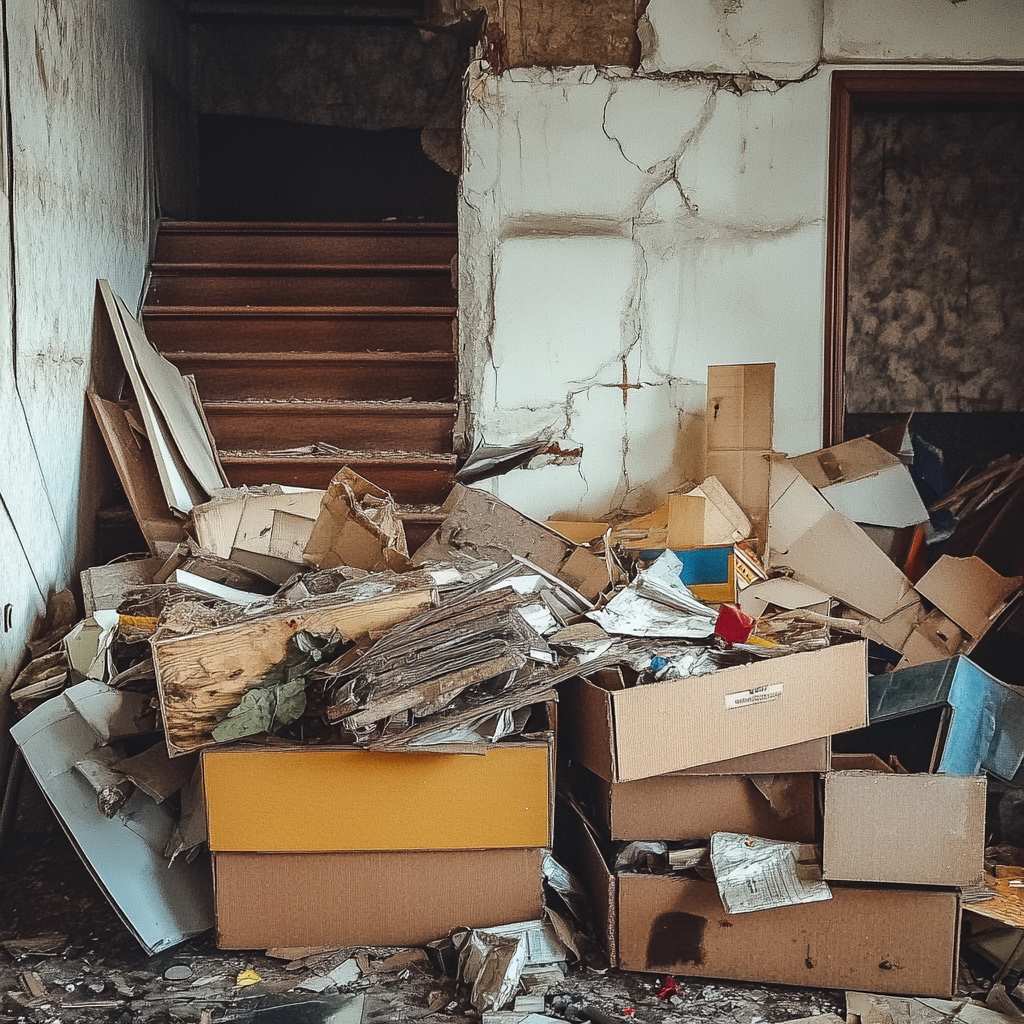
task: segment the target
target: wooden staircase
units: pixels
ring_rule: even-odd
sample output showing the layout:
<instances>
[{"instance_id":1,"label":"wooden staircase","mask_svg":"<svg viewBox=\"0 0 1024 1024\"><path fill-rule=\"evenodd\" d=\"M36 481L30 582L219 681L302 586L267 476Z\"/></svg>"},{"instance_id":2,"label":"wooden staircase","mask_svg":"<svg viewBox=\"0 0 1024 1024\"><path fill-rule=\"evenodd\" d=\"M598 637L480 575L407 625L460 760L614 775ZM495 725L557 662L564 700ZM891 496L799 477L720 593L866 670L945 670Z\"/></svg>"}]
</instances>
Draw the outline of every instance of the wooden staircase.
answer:
<instances>
[{"instance_id":1,"label":"wooden staircase","mask_svg":"<svg viewBox=\"0 0 1024 1024\"><path fill-rule=\"evenodd\" d=\"M453 330L456 302L449 266L456 250L455 225L408 223L344 224L162 221L142 315L149 338L183 373L193 373L231 484L279 483L322 488L344 463L393 493L402 508L411 547L417 546L441 520L436 508L452 485L456 462L452 446L456 412L456 363ZM334 446L343 453L286 452L319 444Z\"/></svg>"}]
</instances>

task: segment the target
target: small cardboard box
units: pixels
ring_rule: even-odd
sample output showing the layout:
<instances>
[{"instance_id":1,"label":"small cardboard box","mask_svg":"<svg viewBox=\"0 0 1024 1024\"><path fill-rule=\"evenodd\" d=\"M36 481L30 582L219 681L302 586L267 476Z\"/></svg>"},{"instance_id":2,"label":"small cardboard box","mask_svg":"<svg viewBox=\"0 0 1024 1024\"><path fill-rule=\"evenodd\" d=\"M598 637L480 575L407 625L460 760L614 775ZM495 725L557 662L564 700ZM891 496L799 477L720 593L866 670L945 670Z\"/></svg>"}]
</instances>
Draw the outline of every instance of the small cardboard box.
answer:
<instances>
[{"instance_id":1,"label":"small cardboard box","mask_svg":"<svg viewBox=\"0 0 1024 1024\"><path fill-rule=\"evenodd\" d=\"M736 603L742 590L749 585L765 578L764 570L754 558L739 545L729 544L673 549L681 564L679 578L699 600L710 604ZM639 552L640 558L653 562L661 553L661 549L644 549Z\"/></svg>"},{"instance_id":2,"label":"small cardboard box","mask_svg":"<svg viewBox=\"0 0 1024 1024\"><path fill-rule=\"evenodd\" d=\"M881 762L878 770L838 770L825 774L823 873L825 879L934 886L968 886L982 881L985 838L986 778L980 777L895 773Z\"/></svg>"},{"instance_id":3,"label":"small cardboard box","mask_svg":"<svg viewBox=\"0 0 1024 1024\"><path fill-rule=\"evenodd\" d=\"M574 869L587 893L594 915L595 933L604 944L611 964L624 970L778 984L946 998L954 993L958 965L960 922L959 893L948 890L832 885L832 900L768 911L731 915L725 912L715 883L682 876L610 872L589 824L572 808L563 808L559 818L559 846L555 852Z\"/></svg>"},{"instance_id":4,"label":"small cardboard box","mask_svg":"<svg viewBox=\"0 0 1024 1024\"><path fill-rule=\"evenodd\" d=\"M575 679L562 688L564 733L568 755L608 781L623 782L664 774L817 739L864 727L867 720L866 643L859 641L720 670L705 676L617 690L606 689L596 682Z\"/></svg>"},{"instance_id":5,"label":"small cardboard box","mask_svg":"<svg viewBox=\"0 0 1024 1024\"><path fill-rule=\"evenodd\" d=\"M552 740L500 744L484 747L482 753L454 753L425 749L396 752L341 748L234 747L204 751L203 772L210 847L216 853L321 853L373 851L453 850L542 847L551 845L553 790Z\"/></svg>"},{"instance_id":6,"label":"small cardboard box","mask_svg":"<svg viewBox=\"0 0 1024 1024\"><path fill-rule=\"evenodd\" d=\"M775 807L750 779L741 775L698 775L672 774L623 783L611 783L581 767L572 782L572 792L607 838L613 841L654 840L677 841L708 838L715 831L734 831L776 839L810 843L816 840L816 776L809 773L773 776Z\"/></svg>"},{"instance_id":7,"label":"small cardboard box","mask_svg":"<svg viewBox=\"0 0 1024 1024\"><path fill-rule=\"evenodd\" d=\"M223 949L263 949L275 946L418 946L444 935L457 926L480 927L539 918L543 912L542 865L546 849L506 849L313 854L219 853L213 855L218 946Z\"/></svg>"}]
</instances>

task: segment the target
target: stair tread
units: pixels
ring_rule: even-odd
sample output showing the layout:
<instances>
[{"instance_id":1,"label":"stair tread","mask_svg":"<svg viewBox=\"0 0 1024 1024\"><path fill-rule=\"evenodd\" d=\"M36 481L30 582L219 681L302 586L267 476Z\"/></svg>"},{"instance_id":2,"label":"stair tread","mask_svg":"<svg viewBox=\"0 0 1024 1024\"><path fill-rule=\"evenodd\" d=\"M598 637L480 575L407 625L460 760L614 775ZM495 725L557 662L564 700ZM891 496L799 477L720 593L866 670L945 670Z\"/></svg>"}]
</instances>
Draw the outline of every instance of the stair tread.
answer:
<instances>
[{"instance_id":1,"label":"stair tread","mask_svg":"<svg viewBox=\"0 0 1024 1024\"><path fill-rule=\"evenodd\" d=\"M457 306L444 304L433 306L357 305L303 306L212 305L208 306L180 305L143 306L143 317L156 317L169 318L186 316L200 318L235 317L244 318L275 318L290 319L302 317L336 317L340 318L381 317L415 318L420 317L454 317L457 313Z\"/></svg>"},{"instance_id":2,"label":"stair tread","mask_svg":"<svg viewBox=\"0 0 1024 1024\"><path fill-rule=\"evenodd\" d=\"M404 450L353 450L339 449L336 453L324 454L288 450L258 449L226 449L217 451L221 459L232 464L248 462L278 461L335 464L339 462L409 464L426 464L440 468L455 467L458 457L453 453L435 453Z\"/></svg>"},{"instance_id":3,"label":"stair tread","mask_svg":"<svg viewBox=\"0 0 1024 1024\"><path fill-rule=\"evenodd\" d=\"M300 363L389 363L412 362L442 363L455 362L454 351L310 351L306 350L290 351L202 351L178 350L161 353L171 362L210 363Z\"/></svg>"},{"instance_id":4,"label":"stair tread","mask_svg":"<svg viewBox=\"0 0 1024 1024\"><path fill-rule=\"evenodd\" d=\"M337 413L376 413L416 415L426 413L455 413L458 407L457 402L435 401L414 401L402 399L317 399L282 398L270 399L209 400L202 402L204 409L217 412L248 412L291 411Z\"/></svg>"},{"instance_id":5,"label":"stair tread","mask_svg":"<svg viewBox=\"0 0 1024 1024\"><path fill-rule=\"evenodd\" d=\"M232 233L239 234L301 234L320 235L341 234L435 234L457 236L457 224L450 222L389 221L377 222L259 221L227 221L161 220L159 227L160 232L178 234Z\"/></svg>"},{"instance_id":6,"label":"stair tread","mask_svg":"<svg viewBox=\"0 0 1024 1024\"><path fill-rule=\"evenodd\" d=\"M170 275L253 276L276 275L284 276L345 274L360 275L378 275L383 273L404 274L449 274L450 262L384 262L378 263L366 261L321 263L295 260L282 262L210 261L205 262L187 261L155 261L150 264L150 271L156 275Z\"/></svg>"}]
</instances>

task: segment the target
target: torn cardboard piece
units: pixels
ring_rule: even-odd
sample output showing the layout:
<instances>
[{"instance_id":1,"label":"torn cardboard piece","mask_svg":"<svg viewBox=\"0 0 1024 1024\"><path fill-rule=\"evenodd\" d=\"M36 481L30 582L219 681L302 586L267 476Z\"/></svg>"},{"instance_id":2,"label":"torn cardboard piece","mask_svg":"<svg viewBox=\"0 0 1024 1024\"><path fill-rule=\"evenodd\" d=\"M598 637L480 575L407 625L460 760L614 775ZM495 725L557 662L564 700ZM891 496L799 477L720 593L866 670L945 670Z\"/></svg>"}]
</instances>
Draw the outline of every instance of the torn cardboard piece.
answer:
<instances>
[{"instance_id":1,"label":"torn cardboard piece","mask_svg":"<svg viewBox=\"0 0 1024 1024\"><path fill-rule=\"evenodd\" d=\"M609 585L606 562L584 548L575 546L554 530L524 515L485 491L457 484L441 507L446 517L438 529L412 556L412 565L420 565L433 561L449 561L463 553L502 567L518 557L545 572L565 579L563 572L572 557L570 572L583 596L592 601Z\"/></svg>"},{"instance_id":2,"label":"torn cardboard piece","mask_svg":"<svg viewBox=\"0 0 1024 1024\"><path fill-rule=\"evenodd\" d=\"M96 734L62 697L55 697L28 714L13 726L12 733L35 779L68 836L108 900L146 952L151 955L171 947L213 926L209 868L204 859L168 866L161 854L175 825L170 811L137 792L109 819L98 812L94 790L73 767L96 747Z\"/></svg>"},{"instance_id":3,"label":"torn cardboard piece","mask_svg":"<svg viewBox=\"0 0 1024 1024\"><path fill-rule=\"evenodd\" d=\"M386 569L401 571L409 566L409 555L403 524L392 496L345 466L335 475L323 497L317 519L304 550L304 558L307 563L322 569L345 565L375 571Z\"/></svg>"},{"instance_id":4,"label":"torn cardboard piece","mask_svg":"<svg viewBox=\"0 0 1024 1024\"><path fill-rule=\"evenodd\" d=\"M787 460L772 461L769 529L770 565L775 569L791 571L795 577L877 620L886 620L917 600L910 581L867 536L859 526L831 507L825 499Z\"/></svg>"},{"instance_id":5,"label":"torn cardboard piece","mask_svg":"<svg viewBox=\"0 0 1024 1024\"><path fill-rule=\"evenodd\" d=\"M119 690L97 680L88 679L66 689L62 695L69 708L77 713L93 732L100 745L105 745L117 740L142 735L157 731L156 711L152 708L150 695L127 690Z\"/></svg>"},{"instance_id":6,"label":"torn cardboard piece","mask_svg":"<svg viewBox=\"0 0 1024 1024\"><path fill-rule=\"evenodd\" d=\"M83 610L86 616L91 616L96 610L111 609L116 610L129 590L136 586L153 583L155 575L163 563L161 558L152 557L120 561L83 570L80 575L83 600Z\"/></svg>"},{"instance_id":7,"label":"torn cardboard piece","mask_svg":"<svg viewBox=\"0 0 1024 1024\"><path fill-rule=\"evenodd\" d=\"M817 858L813 845L779 841L735 833L719 832L711 836L711 863L723 905L729 914L740 914L825 901L833 898L829 885L813 872L800 871L804 863L816 866Z\"/></svg>"},{"instance_id":8,"label":"torn cardboard piece","mask_svg":"<svg viewBox=\"0 0 1024 1024\"><path fill-rule=\"evenodd\" d=\"M916 584L917 591L945 615L964 630L972 639L979 640L1003 611L1011 597L1020 589L1024 580L1020 576L1010 577L1002 576L976 556L959 558L943 555Z\"/></svg>"},{"instance_id":9,"label":"torn cardboard piece","mask_svg":"<svg viewBox=\"0 0 1024 1024\"><path fill-rule=\"evenodd\" d=\"M788 459L790 463L820 492L833 507L855 523L897 529L909 527L928 522L928 513L907 468L901 460L867 437L861 437L825 449Z\"/></svg>"}]
</instances>

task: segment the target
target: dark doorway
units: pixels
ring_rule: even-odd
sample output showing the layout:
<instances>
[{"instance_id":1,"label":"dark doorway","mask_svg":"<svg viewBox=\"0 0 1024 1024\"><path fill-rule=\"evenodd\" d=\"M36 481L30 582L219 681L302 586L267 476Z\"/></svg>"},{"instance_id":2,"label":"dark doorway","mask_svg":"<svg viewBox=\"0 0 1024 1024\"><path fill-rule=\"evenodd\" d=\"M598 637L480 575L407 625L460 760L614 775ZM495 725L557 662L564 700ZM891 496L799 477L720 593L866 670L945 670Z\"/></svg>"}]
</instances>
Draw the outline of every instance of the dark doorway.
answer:
<instances>
[{"instance_id":1,"label":"dark doorway","mask_svg":"<svg viewBox=\"0 0 1024 1024\"><path fill-rule=\"evenodd\" d=\"M825 444L871 432L913 414L914 432L944 452L948 476L954 478L1005 453L1024 451L1024 76L1011 72L908 72L838 72L833 80L826 333Z\"/></svg>"}]
</instances>

